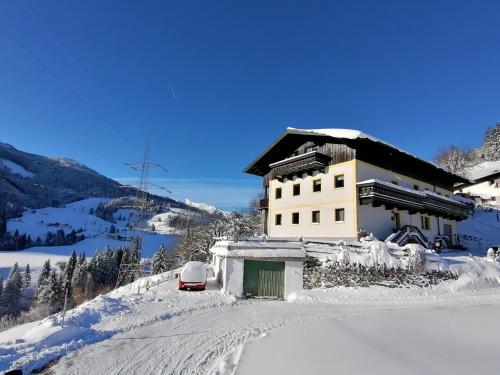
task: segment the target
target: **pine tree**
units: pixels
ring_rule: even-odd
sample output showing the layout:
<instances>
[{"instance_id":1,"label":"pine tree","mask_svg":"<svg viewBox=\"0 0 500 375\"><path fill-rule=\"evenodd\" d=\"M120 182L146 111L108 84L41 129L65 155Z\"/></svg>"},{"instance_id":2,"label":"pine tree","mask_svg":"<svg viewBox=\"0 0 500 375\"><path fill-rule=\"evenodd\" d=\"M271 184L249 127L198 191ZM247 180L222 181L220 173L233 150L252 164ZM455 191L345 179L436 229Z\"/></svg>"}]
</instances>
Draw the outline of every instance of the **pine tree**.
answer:
<instances>
[{"instance_id":1,"label":"pine tree","mask_svg":"<svg viewBox=\"0 0 500 375\"><path fill-rule=\"evenodd\" d=\"M51 272L52 268L51 270L50 260L47 260L42 267L42 269L38 279L38 287L39 289L45 285L48 281L50 277Z\"/></svg>"},{"instance_id":2,"label":"pine tree","mask_svg":"<svg viewBox=\"0 0 500 375\"><path fill-rule=\"evenodd\" d=\"M133 237L131 241L131 245L129 263L138 264L140 263L142 246L141 238L139 237Z\"/></svg>"},{"instance_id":3,"label":"pine tree","mask_svg":"<svg viewBox=\"0 0 500 375\"><path fill-rule=\"evenodd\" d=\"M29 264L27 264L25 270L24 275L24 279L23 288L26 289L31 285L31 272Z\"/></svg>"},{"instance_id":4,"label":"pine tree","mask_svg":"<svg viewBox=\"0 0 500 375\"><path fill-rule=\"evenodd\" d=\"M22 278L18 268L18 264L15 263L10 272L4 288L2 294L2 309L6 315L17 315L20 310L19 306L21 294L22 284Z\"/></svg>"},{"instance_id":5,"label":"pine tree","mask_svg":"<svg viewBox=\"0 0 500 375\"><path fill-rule=\"evenodd\" d=\"M39 291L37 302L38 307L40 308L45 315L50 315L59 311L63 308L64 298L62 287L58 276L55 270L52 270L49 279Z\"/></svg>"},{"instance_id":6,"label":"pine tree","mask_svg":"<svg viewBox=\"0 0 500 375\"><path fill-rule=\"evenodd\" d=\"M168 255L166 250L164 246L162 245L158 251L157 251L153 257L152 262L152 272L153 274L157 274L165 272L169 270L170 263Z\"/></svg>"},{"instance_id":7,"label":"pine tree","mask_svg":"<svg viewBox=\"0 0 500 375\"><path fill-rule=\"evenodd\" d=\"M0 275L0 317L4 315L5 313L6 301L4 301L3 291L4 287L3 282L3 276L1 272Z\"/></svg>"},{"instance_id":8,"label":"pine tree","mask_svg":"<svg viewBox=\"0 0 500 375\"><path fill-rule=\"evenodd\" d=\"M75 251L73 250L68 261L64 270L64 288L70 288L73 275L73 274L78 262L77 256Z\"/></svg>"}]
</instances>

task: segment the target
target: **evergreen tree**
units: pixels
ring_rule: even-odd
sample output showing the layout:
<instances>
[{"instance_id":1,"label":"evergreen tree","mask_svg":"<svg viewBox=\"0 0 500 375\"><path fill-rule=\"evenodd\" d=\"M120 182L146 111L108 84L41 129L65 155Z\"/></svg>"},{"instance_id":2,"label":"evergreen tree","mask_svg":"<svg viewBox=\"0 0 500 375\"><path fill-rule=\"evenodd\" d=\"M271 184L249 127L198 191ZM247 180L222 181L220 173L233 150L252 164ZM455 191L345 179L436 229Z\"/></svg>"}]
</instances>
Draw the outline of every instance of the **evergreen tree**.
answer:
<instances>
[{"instance_id":1,"label":"evergreen tree","mask_svg":"<svg viewBox=\"0 0 500 375\"><path fill-rule=\"evenodd\" d=\"M480 148L481 156L484 160L491 161L500 160L500 124L498 124L494 127L488 128L485 135L485 139L483 144Z\"/></svg>"},{"instance_id":2,"label":"evergreen tree","mask_svg":"<svg viewBox=\"0 0 500 375\"><path fill-rule=\"evenodd\" d=\"M129 263L138 264L140 263L141 257L142 244L141 239L140 237L133 237L131 241L130 255L129 259Z\"/></svg>"},{"instance_id":3,"label":"evergreen tree","mask_svg":"<svg viewBox=\"0 0 500 375\"><path fill-rule=\"evenodd\" d=\"M42 311L45 315L50 315L59 311L63 308L64 298L62 287L58 276L55 269L53 269L50 274L48 281L39 290L37 304Z\"/></svg>"},{"instance_id":4,"label":"evergreen tree","mask_svg":"<svg viewBox=\"0 0 500 375\"><path fill-rule=\"evenodd\" d=\"M2 309L5 314L10 315L16 315L19 313L20 309L19 303L20 301L22 285L22 278L18 268L18 264L16 262L10 272L2 293Z\"/></svg>"},{"instance_id":5,"label":"evergreen tree","mask_svg":"<svg viewBox=\"0 0 500 375\"><path fill-rule=\"evenodd\" d=\"M27 264L25 270L24 275L24 279L23 288L26 289L31 285L31 272L29 264Z\"/></svg>"},{"instance_id":6,"label":"evergreen tree","mask_svg":"<svg viewBox=\"0 0 500 375\"><path fill-rule=\"evenodd\" d=\"M0 275L0 317L4 315L5 311L6 302L4 301L3 292L4 287L3 282L3 276L1 272Z\"/></svg>"},{"instance_id":7,"label":"evergreen tree","mask_svg":"<svg viewBox=\"0 0 500 375\"><path fill-rule=\"evenodd\" d=\"M78 259L77 260L76 252L73 250L64 270L63 277L63 284L62 286L64 291L68 290L68 295L71 296L72 292L72 281L75 268L76 268Z\"/></svg>"},{"instance_id":8,"label":"evergreen tree","mask_svg":"<svg viewBox=\"0 0 500 375\"><path fill-rule=\"evenodd\" d=\"M166 250L164 246L162 245L158 251L157 251L153 257L152 262L152 272L153 274L157 274L165 272L169 270L170 263L168 255Z\"/></svg>"},{"instance_id":9,"label":"evergreen tree","mask_svg":"<svg viewBox=\"0 0 500 375\"><path fill-rule=\"evenodd\" d=\"M0 215L0 236L4 235L6 233L7 227L7 221L4 215Z\"/></svg>"},{"instance_id":10,"label":"evergreen tree","mask_svg":"<svg viewBox=\"0 0 500 375\"><path fill-rule=\"evenodd\" d=\"M38 279L38 285L37 296L42 287L43 288L47 283L48 283L52 268L51 270L50 260L47 260L42 267L42 269Z\"/></svg>"}]
</instances>

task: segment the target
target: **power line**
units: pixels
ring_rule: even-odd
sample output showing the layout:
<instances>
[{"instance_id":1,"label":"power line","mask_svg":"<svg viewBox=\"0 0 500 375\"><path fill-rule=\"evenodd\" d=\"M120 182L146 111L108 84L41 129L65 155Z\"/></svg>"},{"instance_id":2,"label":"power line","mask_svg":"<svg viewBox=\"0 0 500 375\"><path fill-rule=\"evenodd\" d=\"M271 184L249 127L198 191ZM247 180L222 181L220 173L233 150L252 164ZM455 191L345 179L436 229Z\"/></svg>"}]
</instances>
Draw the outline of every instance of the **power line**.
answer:
<instances>
[{"instance_id":1,"label":"power line","mask_svg":"<svg viewBox=\"0 0 500 375\"><path fill-rule=\"evenodd\" d=\"M117 128L106 120L99 111L94 108L87 102L83 98L80 94L64 83L62 79L59 78L49 66L45 63L36 55L23 43L15 36L11 36L17 45L36 62L56 81L68 92L73 96L86 108L91 112L120 137L124 143L126 147L130 147L130 142L122 135L121 130Z\"/></svg>"}]
</instances>

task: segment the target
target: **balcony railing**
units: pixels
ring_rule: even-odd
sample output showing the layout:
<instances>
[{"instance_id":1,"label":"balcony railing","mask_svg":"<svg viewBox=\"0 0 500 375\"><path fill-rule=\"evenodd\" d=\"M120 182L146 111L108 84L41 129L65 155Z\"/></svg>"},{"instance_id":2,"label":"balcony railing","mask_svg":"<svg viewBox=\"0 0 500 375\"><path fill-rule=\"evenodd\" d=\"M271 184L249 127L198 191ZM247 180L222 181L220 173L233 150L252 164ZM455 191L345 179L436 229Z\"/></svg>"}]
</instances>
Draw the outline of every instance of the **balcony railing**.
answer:
<instances>
[{"instance_id":1,"label":"balcony railing","mask_svg":"<svg viewBox=\"0 0 500 375\"><path fill-rule=\"evenodd\" d=\"M331 159L330 157L317 151L314 151L286 159L270 164L272 171L272 178L276 178L280 179L288 176L311 172L316 170L323 171L329 163Z\"/></svg>"},{"instance_id":2,"label":"balcony railing","mask_svg":"<svg viewBox=\"0 0 500 375\"><path fill-rule=\"evenodd\" d=\"M440 196L438 194L428 191L418 191L382 181L374 180L369 180L358 183L360 205L371 204L376 207L383 205L388 209L397 208L401 210L408 210L411 214L422 213L458 220L466 219L469 213L469 207L448 197Z\"/></svg>"}]
</instances>

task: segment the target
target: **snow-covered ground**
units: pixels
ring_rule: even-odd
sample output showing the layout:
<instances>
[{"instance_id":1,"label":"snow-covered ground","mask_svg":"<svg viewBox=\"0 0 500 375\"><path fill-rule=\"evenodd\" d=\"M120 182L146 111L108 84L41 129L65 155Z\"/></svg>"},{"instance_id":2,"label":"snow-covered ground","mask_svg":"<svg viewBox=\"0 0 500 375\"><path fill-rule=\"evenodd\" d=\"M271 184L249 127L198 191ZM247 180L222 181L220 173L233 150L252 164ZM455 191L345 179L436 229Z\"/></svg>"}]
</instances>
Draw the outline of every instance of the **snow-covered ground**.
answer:
<instances>
[{"instance_id":1,"label":"snow-covered ground","mask_svg":"<svg viewBox=\"0 0 500 375\"><path fill-rule=\"evenodd\" d=\"M161 245L165 245L167 248L175 242L176 236L171 233L166 233L133 230L125 228L132 211L125 209L121 209L116 212L115 217L127 218L124 220L119 220L114 224L89 213L90 208L95 209L99 203L108 203L111 198L90 198L68 204L63 207L49 207L33 210L26 210L21 217L10 219L7 224L7 229L12 235L16 230L21 234L29 234L34 242L38 236L43 240L48 232L54 233L61 228L66 233L82 230L81 234L85 234L85 239L72 245L47 247L45 246L31 247L22 251L2 251L0 259L0 268L11 267L16 260L22 267L27 263L35 267L39 265L40 256L32 260L32 254L43 254L44 260L49 258L58 261L69 255L73 250L91 257L97 249L102 249L107 246L112 247L125 247L129 244L128 239L138 235L142 240L142 257L151 258ZM112 225L116 228L118 233L110 234L109 231Z\"/></svg>"},{"instance_id":2,"label":"snow-covered ground","mask_svg":"<svg viewBox=\"0 0 500 375\"><path fill-rule=\"evenodd\" d=\"M471 216L467 219L458 223L458 230L461 235L471 236L476 239L469 240L465 239L461 239L472 251L481 250L484 254L488 247L493 244L500 244L500 209L490 209L476 208Z\"/></svg>"},{"instance_id":3,"label":"snow-covered ground","mask_svg":"<svg viewBox=\"0 0 500 375\"><path fill-rule=\"evenodd\" d=\"M346 374L368 374L381 373L389 375L404 374L491 374L498 373L499 367L497 352L498 348L498 332L490 328L497 326L500 307L496 302L485 306L431 306L423 308L362 313L318 320L299 325L284 327L262 338L252 341L243 348L237 368L236 375L257 374L327 374L331 373Z\"/></svg>"},{"instance_id":4,"label":"snow-covered ground","mask_svg":"<svg viewBox=\"0 0 500 375\"><path fill-rule=\"evenodd\" d=\"M296 293L287 302L266 300L239 300L221 293L214 286L205 292L177 292L173 272L145 278L81 305L68 313L67 326L60 328L60 314L0 333L0 371L10 368L21 367L27 370L42 366L55 358L65 356L49 367L52 374L166 374L204 374L259 373L269 373L264 366L271 358L260 345L267 347L272 339L272 359L284 364L282 374L296 361L307 363L316 358L315 345L302 345L297 341L326 343L330 340L331 351L321 352L330 372L349 373L349 358L361 358L371 363L372 372L386 372L388 364L405 373L446 373L449 368L460 374L473 366L480 373L493 373L493 360L488 358L495 349L495 317L500 313L500 264L480 258L451 253L447 255L450 268L460 272L460 277L429 288L387 288L383 287L318 289ZM469 361L466 367L457 363L447 366L445 358L452 358L452 354L462 361ZM322 372L322 365L312 363L310 373ZM349 350L337 366L333 359ZM439 347L443 358L436 358ZM280 345L286 338L288 345ZM146 291L148 281L151 287ZM480 351L471 355L472 350Z\"/></svg>"}]
</instances>

